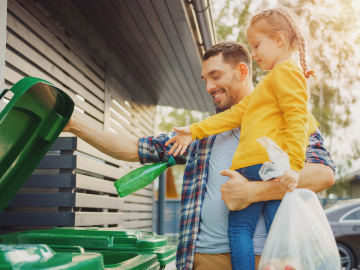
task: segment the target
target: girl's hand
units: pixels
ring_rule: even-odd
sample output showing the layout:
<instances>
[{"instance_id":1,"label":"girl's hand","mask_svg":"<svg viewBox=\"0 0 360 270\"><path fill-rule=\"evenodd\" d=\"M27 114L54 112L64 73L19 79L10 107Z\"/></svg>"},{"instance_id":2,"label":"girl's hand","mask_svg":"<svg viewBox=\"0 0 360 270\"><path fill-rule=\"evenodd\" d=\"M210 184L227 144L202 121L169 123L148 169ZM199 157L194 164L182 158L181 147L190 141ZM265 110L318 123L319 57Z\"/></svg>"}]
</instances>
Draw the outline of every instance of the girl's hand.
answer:
<instances>
[{"instance_id":1,"label":"girl's hand","mask_svg":"<svg viewBox=\"0 0 360 270\"><path fill-rule=\"evenodd\" d=\"M173 154L174 152L173 156L177 156L180 152L180 155L184 154L188 146L192 141L192 138L191 133L189 127L182 127L178 128L174 128L174 132L175 131L179 133L173 137L165 143L165 147L172 143L174 143L172 147L169 151L169 155Z\"/></svg>"},{"instance_id":2,"label":"girl's hand","mask_svg":"<svg viewBox=\"0 0 360 270\"><path fill-rule=\"evenodd\" d=\"M287 192L292 192L297 186L299 179L299 173L291 169L290 169L286 171L282 177L280 177L280 184L287 188Z\"/></svg>"}]
</instances>

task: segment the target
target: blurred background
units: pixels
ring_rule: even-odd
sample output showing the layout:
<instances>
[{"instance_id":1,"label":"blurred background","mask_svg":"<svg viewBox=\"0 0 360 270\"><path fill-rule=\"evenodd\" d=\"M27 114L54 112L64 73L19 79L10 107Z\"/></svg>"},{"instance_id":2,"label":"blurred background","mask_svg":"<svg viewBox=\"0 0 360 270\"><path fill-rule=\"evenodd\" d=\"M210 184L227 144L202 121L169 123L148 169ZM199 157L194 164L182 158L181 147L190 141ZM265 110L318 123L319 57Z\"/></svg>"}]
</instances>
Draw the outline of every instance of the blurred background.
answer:
<instances>
[{"instance_id":1,"label":"blurred background","mask_svg":"<svg viewBox=\"0 0 360 270\"><path fill-rule=\"evenodd\" d=\"M217 37L217 42L228 40L241 42L248 45L244 31L248 20L253 13L266 7L282 5L292 8L299 16L303 27L303 31L307 36L307 42L308 66L316 71L319 83L312 84L311 111L320 123L320 129L323 135L326 147L331 153L337 167L336 184L331 188L319 195L323 200L323 204L330 203L327 199L360 198L360 84L359 80L360 68L360 53L359 49L360 41L360 0L322 0L318 1L306 0L293 1L231 0L209 0ZM209 115L209 113L157 106L156 128L158 133L171 131L172 127L187 125L200 120ZM176 166L173 171L178 193L181 193L182 173L184 168ZM265 73L260 70L256 63L253 63L253 80L255 85Z\"/></svg>"}]
</instances>

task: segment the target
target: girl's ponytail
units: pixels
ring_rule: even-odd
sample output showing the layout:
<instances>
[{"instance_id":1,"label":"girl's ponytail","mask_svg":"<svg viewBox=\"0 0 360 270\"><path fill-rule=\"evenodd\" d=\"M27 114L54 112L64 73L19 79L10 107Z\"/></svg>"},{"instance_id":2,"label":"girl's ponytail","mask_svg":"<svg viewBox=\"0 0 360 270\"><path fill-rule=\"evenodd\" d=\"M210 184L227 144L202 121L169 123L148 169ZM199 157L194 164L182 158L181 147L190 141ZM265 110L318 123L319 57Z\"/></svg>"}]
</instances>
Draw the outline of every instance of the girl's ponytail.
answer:
<instances>
[{"instance_id":1,"label":"girl's ponytail","mask_svg":"<svg viewBox=\"0 0 360 270\"><path fill-rule=\"evenodd\" d=\"M287 10L283 8L274 9L285 18L295 33L297 40L300 56L300 63L302 67L304 74L305 77L308 78L312 75L315 79L316 78L315 73L316 72L312 70L308 70L307 64L306 61L305 39L301 33L296 23L289 12L287 12Z\"/></svg>"}]
</instances>

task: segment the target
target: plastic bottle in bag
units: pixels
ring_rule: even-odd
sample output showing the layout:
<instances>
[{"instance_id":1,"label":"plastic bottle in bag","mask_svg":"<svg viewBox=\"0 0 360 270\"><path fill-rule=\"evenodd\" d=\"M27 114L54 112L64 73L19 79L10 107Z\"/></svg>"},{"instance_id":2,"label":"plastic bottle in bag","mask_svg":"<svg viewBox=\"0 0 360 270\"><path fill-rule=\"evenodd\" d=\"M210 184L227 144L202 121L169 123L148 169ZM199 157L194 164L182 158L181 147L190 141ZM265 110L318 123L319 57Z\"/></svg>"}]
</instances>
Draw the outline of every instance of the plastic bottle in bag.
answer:
<instances>
[{"instance_id":1,"label":"plastic bottle in bag","mask_svg":"<svg viewBox=\"0 0 360 270\"><path fill-rule=\"evenodd\" d=\"M171 166L174 166L176 163L173 157L169 156L171 157L166 161L144 166L136 169L125 175L116 181L114 184L120 197L124 197L148 185L160 175L166 169Z\"/></svg>"}]
</instances>

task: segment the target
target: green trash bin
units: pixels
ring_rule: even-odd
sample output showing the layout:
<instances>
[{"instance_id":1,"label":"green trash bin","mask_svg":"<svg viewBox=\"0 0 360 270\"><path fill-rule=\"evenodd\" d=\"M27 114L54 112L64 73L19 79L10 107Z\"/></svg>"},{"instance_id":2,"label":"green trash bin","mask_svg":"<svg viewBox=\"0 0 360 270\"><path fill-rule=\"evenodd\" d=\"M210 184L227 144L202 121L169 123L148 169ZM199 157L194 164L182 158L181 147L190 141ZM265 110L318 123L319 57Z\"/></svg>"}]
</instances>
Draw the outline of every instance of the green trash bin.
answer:
<instances>
[{"instance_id":1,"label":"green trash bin","mask_svg":"<svg viewBox=\"0 0 360 270\"><path fill-rule=\"evenodd\" d=\"M46 245L4 245L0 244L0 269L5 270L9 269L24 270L43 269L41 270L50 269L56 269L81 270L85 269L90 270L104 270L102 254L96 253L86 253L82 254L70 253L56 253Z\"/></svg>"},{"instance_id":2,"label":"green trash bin","mask_svg":"<svg viewBox=\"0 0 360 270\"><path fill-rule=\"evenodd\" d=\"M40 79L31 77L26 77L12 86L10 90L5 90L0 93L0 100L8 91L14 94L6 106L0 113L0 192L1 196L0 205L0 214L27 179L43 158L57 138L67 123L71 116L74 108L74 102L67 94L50 83Z\"/></svg>"},{"instance_id":3,"label":"green trash bin","mask_svg":"<svg viewBox=\"0 0 360 270\"><path fill-rule=\"evenodd\" d=\"M105 257L109 254L115 253L119 255L130 252L144 255L149 254L155 254L162 269L169 263L175 259L176 255L176 245L167 245L167 236L159 236L154 233L135 230L121 230L109 228L55 228L50 230L30 231L9 234L0 236L1 243L34 244L46 244L58 251L69 251L73 250L74 246L80 246L87 251L102 253Z\"/></svg>"},{"instance_id":4,"label":"green trash bin","mask_svg":"<svg viewBox=\"0 0 360 270\"><path fill-rule=\"evenodd\" d=\"M0 113L0 213L1 213L43 158L63 129L73 113L74 103L67 94L50 83L41 79L30 77L26 77L13 85L11 89L0 92L0 100L8 92L14 93L9 102ZM7 237L3 235L4 239L0 245L0 269L17 269L21 270L30 269L79 269L146 270L157 270L161 268L156 255L151 253L133 252L135 249L124 252L118 252L114 249L108 251L100 249L101 253L91 252L86 252L80 247L73 247L68 253L64 250L57 252L47 246L44 238L34 241L27 241L17 240L17 236L26 235L14 233ZM57 243L64 249L67 243L65 239L58 239ZM92 251L97 249L97 241L93 242ZM79 243L74 243L74 246L79 246Z\"/></svg>"},{"instance_id":5,"label":"green trash bin","mask_svg":"<svg viewBox=\"0 0 360 270\"><path fill-rule=\"evenodd\" d=\"M142 255L138 254L130 253L117 254L116 252L110 252L104 255L96 252L84 252L81 248L73 252L54 252L54 250L45 245L38 244L40 245L31 244L23 245L19 244L15 245L6 245L0 244L0 269L5 270L9 269L14 270L58 270L62 269L71 270L152 270L158 270L160 267L155 255L146 254Z\"/></svg>"}]
</instances>

